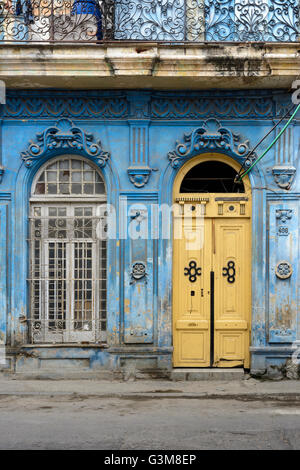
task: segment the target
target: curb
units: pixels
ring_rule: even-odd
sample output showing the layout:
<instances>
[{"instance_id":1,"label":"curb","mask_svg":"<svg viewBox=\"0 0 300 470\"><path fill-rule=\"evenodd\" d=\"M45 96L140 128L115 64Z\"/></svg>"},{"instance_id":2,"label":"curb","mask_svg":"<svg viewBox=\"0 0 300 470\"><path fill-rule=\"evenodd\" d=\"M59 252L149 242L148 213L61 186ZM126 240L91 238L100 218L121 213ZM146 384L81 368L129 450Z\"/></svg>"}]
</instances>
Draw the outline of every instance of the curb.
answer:
<instances>
[{"instance_id":1,"label":"curb","mask_svg":"<svg viewBox=\"0 0 300 470\"><path fill-rule=\"evenodd\" d=\"M300 393L249 393L225 394L196 393L157 393L153 392L131 393L111 393L87 394L72 392L0 392L0 399L11 397L18 398L39 397L72 397L75 399L97 399L101 398L108 399L139 400L172 399L187 399L210 400L216 400L220 399L225 400L250 401L257 401L300 402Z\"/></svg>"}]
</instances>

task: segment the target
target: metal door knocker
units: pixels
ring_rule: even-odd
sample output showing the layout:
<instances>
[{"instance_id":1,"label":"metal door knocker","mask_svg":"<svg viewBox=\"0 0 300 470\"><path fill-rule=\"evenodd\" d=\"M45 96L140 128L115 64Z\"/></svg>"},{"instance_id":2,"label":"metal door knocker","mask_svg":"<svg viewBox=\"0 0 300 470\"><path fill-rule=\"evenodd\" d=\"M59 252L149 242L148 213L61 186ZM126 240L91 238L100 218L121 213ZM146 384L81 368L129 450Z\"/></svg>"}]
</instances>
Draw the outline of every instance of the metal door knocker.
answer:
<instances>
[{"instance_id":1,"label":"metal door knocker","mask_svg":"<svg viewBox=\"0 0 300 470\"><path fill-rule=\"evenodd\" d=\"M235 265L234 261L230 261L227 263L227 267L223 267L223 275L224 277L227 276L227 279L228 283L234 283L235 281L236 270L235 269Z\"/></svg>"},{"instance_id":2,"label":"metal door knocker","mask_svg":"<svg viewBox=\"0 0 300 470\"><path fill-rule=\"evenodd\" d=\"M196 282L197 278L197 276L201 276L202 272L202 271L201 267L197 267L197 265L196 261L190 261L189 266L184 268L184 274L185 276L189 276L189 281L193 283Z\"/></svg>"}]
</instances>

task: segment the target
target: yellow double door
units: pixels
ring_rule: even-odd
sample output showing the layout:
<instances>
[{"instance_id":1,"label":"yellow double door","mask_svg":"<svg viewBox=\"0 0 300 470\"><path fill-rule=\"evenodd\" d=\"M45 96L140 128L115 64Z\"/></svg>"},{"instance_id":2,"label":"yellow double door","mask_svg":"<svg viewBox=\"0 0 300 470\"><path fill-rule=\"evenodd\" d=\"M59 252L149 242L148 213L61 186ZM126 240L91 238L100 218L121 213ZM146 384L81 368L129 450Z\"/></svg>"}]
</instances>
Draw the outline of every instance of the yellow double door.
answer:
<instances>
[{"instance_id":1,"label":"yellow double door","mask_svg":"<svg viewBox=\"0 0 300 470\"><path fill-rule=\"evenodd\" d=\"M177 201L178 210L174 220L173 301L173 342L174 348L173 363L174 367L249 367L249 359L251 288L251 271L250 204L246 197L230 197L210 194L210 196L193 202L183 200Z\"/></svg>"}]
</instances>

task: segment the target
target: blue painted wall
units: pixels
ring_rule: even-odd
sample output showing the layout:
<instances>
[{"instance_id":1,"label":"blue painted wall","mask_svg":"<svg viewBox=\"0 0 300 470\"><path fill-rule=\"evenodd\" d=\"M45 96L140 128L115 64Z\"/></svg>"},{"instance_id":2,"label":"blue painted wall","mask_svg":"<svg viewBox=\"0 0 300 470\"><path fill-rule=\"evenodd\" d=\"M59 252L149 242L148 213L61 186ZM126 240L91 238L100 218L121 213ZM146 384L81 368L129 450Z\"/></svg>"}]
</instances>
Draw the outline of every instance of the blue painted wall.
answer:
<instances>
[{"instance_id":1,"label":"blue painted wall","mask_svg":"<svg viewBox=\"0 0 300 470\"><path fill-rule=\"evenodd\" d=\"M108 241L108 349L103 350L72 348L39 351L37 356L62 355L66 359L86 359L91 367L118 368L126 359L139 358L163 368L171 366L172 344L172 241L163 239L158 234L149 240L140 239L134 242L123 236L138 211L148 213L152 204L163 203L171 204L173 183L178 170L187 159L181 158L175 169L167 155L175 150L177 141L184 143L184 135L204 125L213 118L234 135L237 143L246 143L251 148L269 131L290 105L290 97L283 92L261 91L225 91L190 93L186 92L141 92L9 91L6 105L1 105L2 163L4 173L0 188L0 339L6 340L14 352L28 344L26 319L29 315L27 276L28 272L28 201L32 181L37 171L46 161L59 154L72 153L69 148L50 149L37 135L46 135L49 128L62 126L62 121L92 135L92 142L101 141L101 150L110 154L106 161L97 160L86 142L74 152L98 162L104 175L108 190L108 201L118 209L127 200L127 214L118 221L116 239ZM253 193L252 308L252 370L262 372L269 364L283 362L291 355L293 342L299 338L299 206L300 196L299 155L300 129L298 116L291 126L288 132L250 174ZM139 281L132 281L131 273L133 264L139 261L145 263L147 276ZM276 274L276 267L281 260L291 264L293 272L289 279L280 279ZM235 152L229 149L223 151L241 162L245 159L234 144ZM144 230L153 230L154 225L161 229L161 217L148 221ZM24 152L32 156L32 164L27 167ZM260 146L259 152L264 151L274 134ZM29 367L36 367L39 359L33 359ZM23 358L18 361L20 366L25 362ZM32 143L40 146L38 152Z\"/></svg>"}]
</instances>

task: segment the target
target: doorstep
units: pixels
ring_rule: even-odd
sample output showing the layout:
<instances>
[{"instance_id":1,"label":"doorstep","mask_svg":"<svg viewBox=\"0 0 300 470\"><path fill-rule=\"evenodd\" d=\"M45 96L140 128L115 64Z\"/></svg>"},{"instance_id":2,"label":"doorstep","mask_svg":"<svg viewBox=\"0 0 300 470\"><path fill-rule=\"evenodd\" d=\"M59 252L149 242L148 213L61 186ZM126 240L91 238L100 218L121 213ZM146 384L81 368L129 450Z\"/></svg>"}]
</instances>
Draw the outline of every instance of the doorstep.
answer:
<instances>
[{"instance_id":1,"label":"doorstep","mask_svg":"<svg viewBox=\"0 0 300 470\"><path fill-rule=\"evenodd\" d=\"M233 368L229 369L221 368L216 369L210 368L177 368L172 370L171 375L171 380L176 381L199 381L214 380L218 381L237 380L243 380L245 376L244 369L240 368Z\"/></svg>"}]
</instances>

